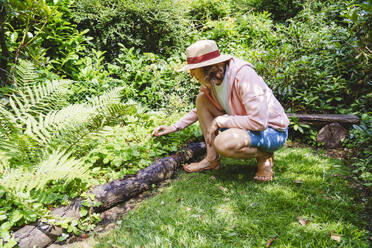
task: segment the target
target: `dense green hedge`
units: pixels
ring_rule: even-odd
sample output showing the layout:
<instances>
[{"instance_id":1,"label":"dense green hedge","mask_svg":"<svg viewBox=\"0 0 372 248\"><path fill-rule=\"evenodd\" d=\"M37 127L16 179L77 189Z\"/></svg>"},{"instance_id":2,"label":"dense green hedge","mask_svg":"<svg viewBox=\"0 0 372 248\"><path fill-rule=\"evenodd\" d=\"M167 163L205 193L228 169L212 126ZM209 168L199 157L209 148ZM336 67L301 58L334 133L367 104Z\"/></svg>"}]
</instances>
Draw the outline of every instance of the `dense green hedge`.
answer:
<instances>
[{"instance_id":1,"label":"dense green hedge","mask_svg":"<svg viewBox=\"0 0 372 248\"><path fill-rule=\"evenodd\" d=\"M182 14L185 7L173 1L167 0L149 0L145 1L125 0L76 0L72 6L72 19L78 26L78 30L83 30L88 29L88 35L93 38L91 46L98 50L106 51L106 60L111 61L119 55L120 48L119 43L129 48L131 47L138 48L143 52L151 52L165 55L169 55L172 50L182 46L183 37L188 33L190 29Z\"/></svg>"}]
</instances>

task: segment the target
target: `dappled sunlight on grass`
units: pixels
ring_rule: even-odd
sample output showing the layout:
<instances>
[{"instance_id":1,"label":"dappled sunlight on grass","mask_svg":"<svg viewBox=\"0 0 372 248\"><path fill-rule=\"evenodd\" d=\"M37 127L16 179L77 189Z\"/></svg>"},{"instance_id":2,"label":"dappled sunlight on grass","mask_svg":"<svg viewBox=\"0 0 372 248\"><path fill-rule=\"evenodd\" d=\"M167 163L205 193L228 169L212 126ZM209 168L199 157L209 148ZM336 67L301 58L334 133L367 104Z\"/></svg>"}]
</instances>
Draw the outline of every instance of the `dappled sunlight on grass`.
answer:
<instances>
[{"instance_id":1,"label":"dappled sunlight on grass","mask_svg":"<svg viewBox=\"0 0 372 248\"><path fill-rule=\"evenodd\" d=\"M111 247L106 240L115 240L115 247L135 247L143 245L143 247L264 247L269 240L278 235L271 247L337 247L341 245L345 247L368 247L367 235L360 217L361 205L353 200L353 192L347 185L347 181L338 175L347 175L350 171L341 161L324 157L309 149L298 148L294 149L285 148L275 154L275 177L273 182L261 183L252 180L257 168L255 160L246 161L222 158L222 168L218 171L188 174L180 171L177 179L167 188L153 198L143 202L137 210L129 213L122 223L121 227L102 239L97 247ZM330 238L331 231L342 236L340 244ZM298 221L299 215L310 222L303 227Z\"/></svg>"},{"instance_id":2,"label":"dappled sunlight on grass","mask_svg":"<svg viewBox=\"0 0 372 248\"><path fill-rule=\"evenodd\" d=\"M223 220L227 223L230 224L234 221L236 214L234 214L233 208L231 204L232 203L225 203L218 205L215 210L217 218Z\"/></svg>"}]
</instances>

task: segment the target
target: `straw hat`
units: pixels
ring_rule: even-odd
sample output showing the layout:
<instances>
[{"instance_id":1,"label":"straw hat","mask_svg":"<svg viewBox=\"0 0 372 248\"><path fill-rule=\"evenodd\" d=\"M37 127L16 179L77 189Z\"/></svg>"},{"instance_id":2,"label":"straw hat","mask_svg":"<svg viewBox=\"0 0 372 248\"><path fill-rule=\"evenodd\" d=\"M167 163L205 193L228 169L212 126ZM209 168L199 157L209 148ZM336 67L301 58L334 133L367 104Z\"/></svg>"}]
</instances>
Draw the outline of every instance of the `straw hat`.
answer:
<instances>
[{"instance_id":1,"label":"straw hat","mask_svg":"<svg viewBox=\"0 0 372 248\"><path fill-rule=\"evenodd\" d=\"M216 64L230 59L233 57L230 55L220 55L216 42L212 40L202 40L196 42L190 46L186 49L187 65L180 69L179 72L206 66Z\"/></svg>"}]
</instances>

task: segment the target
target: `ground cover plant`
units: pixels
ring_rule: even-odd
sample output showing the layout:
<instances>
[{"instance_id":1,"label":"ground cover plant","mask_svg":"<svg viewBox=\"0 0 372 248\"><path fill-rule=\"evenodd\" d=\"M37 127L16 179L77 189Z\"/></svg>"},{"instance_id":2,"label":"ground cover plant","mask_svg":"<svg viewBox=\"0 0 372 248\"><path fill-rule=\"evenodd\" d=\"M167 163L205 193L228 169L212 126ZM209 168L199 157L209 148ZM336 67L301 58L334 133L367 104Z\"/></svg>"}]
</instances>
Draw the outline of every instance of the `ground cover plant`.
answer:
<instances>
[{"instance_id":1,"label":"ground cover plant","mask_svg":"<svg viewBox=\"0 0 372 248\"><path fill-rule=\"evenodd\" d=\"M275 181L264 184L253 181L256 168L253 160L243 161L223 158L221 170L194 174L180 172L177 178L154 197L141 204L135 211L128 213L117 229L100 238L96 238L96 247L264 247L270 240L275 239L270 247L369 247L368 235L364 227L366 223L361 217L363 207L361 203L355 200L354 192L350 188L346 179L352 173L342 160L327 158L319 151L314 152L309 148L285 148L276 153Z\"/></svg>"}]
</instances>

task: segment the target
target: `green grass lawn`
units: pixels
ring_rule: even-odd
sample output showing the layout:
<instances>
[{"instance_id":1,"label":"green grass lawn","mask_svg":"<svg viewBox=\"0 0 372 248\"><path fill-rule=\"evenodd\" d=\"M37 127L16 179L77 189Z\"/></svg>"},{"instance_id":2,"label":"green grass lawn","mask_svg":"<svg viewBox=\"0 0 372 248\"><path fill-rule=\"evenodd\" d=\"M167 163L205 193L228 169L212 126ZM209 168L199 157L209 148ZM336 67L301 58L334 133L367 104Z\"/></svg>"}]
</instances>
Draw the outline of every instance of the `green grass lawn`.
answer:
<instances>
[{"instance_id":1,"label":"green grass lawn","mask_svg":"<svg viewBox=\"0 0 372 248\"><path fill-rule=\"evenodd\" d=\"M277 237L270 247L369 247L365 225L361 219L362 205L354 200L356 193L351 190L343 176L349 175L350 171L341 160L328 158L308 148L285 148L275 153L275 177L273 182L261 183L253 181L256 168L254 160L244 160L223 159L221 170L190 174L179 172L176 179L159 194L141 203L136 210L129 213L122 221L120 227L97 239L97 247L259 247L265 247L268 241ZM298 220L299 216L310 222L306 225L301 225ZM331 231L341 238L340 242L331 239Z\"/></svg>"}]
</instances>

